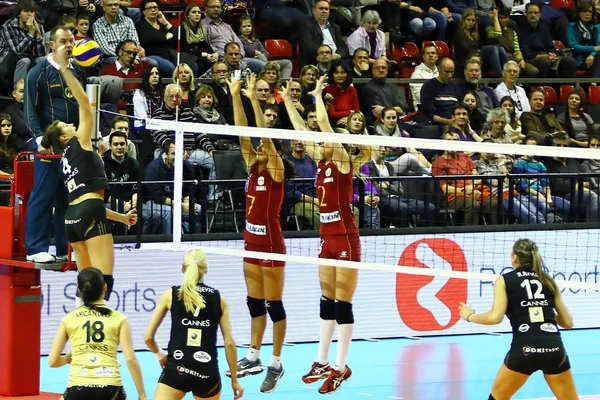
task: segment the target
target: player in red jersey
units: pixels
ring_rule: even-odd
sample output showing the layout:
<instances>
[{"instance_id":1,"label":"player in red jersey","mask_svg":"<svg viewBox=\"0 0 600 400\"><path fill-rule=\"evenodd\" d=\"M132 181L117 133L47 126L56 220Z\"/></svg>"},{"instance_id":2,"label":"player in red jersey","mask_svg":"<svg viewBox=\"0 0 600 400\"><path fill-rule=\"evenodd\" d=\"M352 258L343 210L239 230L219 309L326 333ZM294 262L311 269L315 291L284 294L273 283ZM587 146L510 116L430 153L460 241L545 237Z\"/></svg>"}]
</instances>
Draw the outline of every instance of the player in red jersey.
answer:
<instances>
[{"instance_id":1,"label":"player in red jersey","mask_svg":"<svg viewBox=\"0 0 600 400\"><path fill-rule=\"evenodd\" d=\"M325 143L321 146L306 142L305 147L312 159L318 162L316 181L320 211L320 258L356 261L360 261L360 245L358 229L353 214L353 179L354 165L360 166L370 158L370 148L360 148L358 155L350 154L342 143ZM354 319L352 309L352 300L357 284L358 270L348 268L338 268L320 264L319 271L322 294L320 304L321 325L318 357L307 374L302 377L304 383L312 383L326 377L326 380L319 389L319 393L328 394L336 391L344 381L351 377L351 371L346 362L354 326ZM315 90L310 93L315 100L319 128L324 132L334 132L330 124L322 97L324 76L317 82ZM296 130L307 130L289 95L290 83L282 93L289 116ZM337 321L339 328L338 352L335 367L331 368L328 362L328 354Z\"/></svg>"},{"instance_id":2,"label":"player in red jersey","mask_svg":"<svg viewBox=\"0 0 600 400\"><path fill-rule=\"evenodd\" d=\"M281 142L265 138L261 139L261 144L255 150L249 137L240 137L241 150L249 171L249 175L246 187L246 224L244 232L245 250L252 251L285 254L286 250L280 223L280 212L284 195L284 181L294 175L294 168L291 162L281 159ZM262 259L244 258L244 273L248 292L247 303L252 318L251 329L251 344L247 356L238 361L237 370L238 378L263 372L263 367L259 358L259 354L266 325L266 317L267 311L273 323L273 352L266 376L260 388L261 392L268 393L273 392L284 372L280 359L286 331L286 315L282 301L284 282L284 262ZM232 97L235 124L240 127L248 125L241 98L241 81L235 79L228 83ZM246 80L247 86L245 93L251 102L258 127L266 127L263 112L256 96L255 87L256 79L254 75Z\"/></svg>"}]
</instances>

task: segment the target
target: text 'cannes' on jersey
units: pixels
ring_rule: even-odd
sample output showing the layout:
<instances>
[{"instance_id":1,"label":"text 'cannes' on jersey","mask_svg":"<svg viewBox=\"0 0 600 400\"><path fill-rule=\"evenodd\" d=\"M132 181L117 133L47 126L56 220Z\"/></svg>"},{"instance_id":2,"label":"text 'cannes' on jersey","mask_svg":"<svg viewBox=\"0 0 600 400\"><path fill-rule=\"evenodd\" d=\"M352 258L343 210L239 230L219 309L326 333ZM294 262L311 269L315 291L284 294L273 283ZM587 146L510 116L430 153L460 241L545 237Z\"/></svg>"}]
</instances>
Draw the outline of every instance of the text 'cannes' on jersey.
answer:
<instances>
[{"instance_id":1,"label":"text 'cannes' on jersey","mask_svg":"<svg viewBox=\"0 0 600 400\"><path fill-rule=\"evenodd\" d=\"M71 343L71 351L72 355L71 368L67 387L86 385L101 385L122 386L121 378L119 370L119 363L116 357L119 340L120 327L126 317L114 309L111 314L107 316L84 306L82 306L66 315L62 321L65 325L68 336Z\"/></svg>"},{"instance_id":2,"label":"text 'cannes' on jersey","mask_svg":"<svg viewBox=\"0 0 600 400\"><path fill-rule=\"evenodd\" d=\"M217 353L217 333L222 313L220 292L217 290L202 283L196 288L205 300L206 308L197 309L193 312L186 311L183 301L178 299L179 286L172 287L171 326L171 333L168 348L168 361L197 370L218 368Z\"/></svg>"},{"instance_id":3,"label":"text 'cannes' on jersey","mask_svg":"<svg viewBox=\"0 0 600 400\"><path fill-rule=\"evenodd\" d=\"M342 174L333 161L326 162L322 159L318 164L317 174L315 184L319 200L320 218L320 235L337 235L358 234L358 229L356 225L352 209L353 191L353 171L352 166L348 174Z\"/></svg>"},{"instance_id":4,"label":"text 'cannes' on jersey","mask_svg":"<svg viewBox=\"0 0 600 400\"><path fill-rule=\"evenodd\" d=\"M554 309L555 305L554 296L549 287L543 284L535 272L531 269L518 268L503 275L505 282L508 301L506 314L511 323L513 334L513 341L518 341L522 339L537 338L560 339L560 335L556 321Z\"/></svg>"},{"instance_id":5,"label":"text 'cannes' on jersey","mask_svg":"<svg viewBox=\"0 0 600 400\"><path fill-rule=\"evenodd\" d=\"M249 175L246 184L246 226L244 232L244 241L258 246L273 247L282 247L284 242L282 232L280 220L280 210L282 206L284 195L284 182L275 182L266 168L259 172L258 161L251 166Z\"/></svg>"},{"instance_id":6,"label":"text 'cannes' on jersey","mask_svg":"<svg viewBox=\"0 0 600 400\"><path fill-rule=\"evenodd\" d=\"M82 195L100 190L109 190L109 185L104 170L104 165L100 156L93 151L89 151L82 148L77 138L73 137L68 142L61 159L61 169L64 179L64 183L68 191L68 201L71 202Z\"/></svg>"}]
</instances>

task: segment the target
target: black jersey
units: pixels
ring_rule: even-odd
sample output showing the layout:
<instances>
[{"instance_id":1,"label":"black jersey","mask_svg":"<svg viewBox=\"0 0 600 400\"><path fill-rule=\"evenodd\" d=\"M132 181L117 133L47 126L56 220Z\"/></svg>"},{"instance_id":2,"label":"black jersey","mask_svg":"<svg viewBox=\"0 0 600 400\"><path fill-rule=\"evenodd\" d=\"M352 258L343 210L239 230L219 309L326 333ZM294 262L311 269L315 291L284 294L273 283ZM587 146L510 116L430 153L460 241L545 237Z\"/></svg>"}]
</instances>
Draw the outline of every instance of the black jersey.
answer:
<instances>
[{"instance_id":1,"label":"black jersey","mask_svg":"<svg viewBox=\"0 0 600 400\"><path fill-rule=\"evenodd\" d=\"M101 190L109 190L109 185L104 170L104 165L99 155L94 152L83 149L80 144L78 138L72 137L67 144L62 156L61 163L61 170L64 177L64 183L68 190L69 203L85 194Z\"/></svg>"},{"instance_id":2,"label":"black jersey","mask_svg":"<svg viewBox=\"0 0 600 400\"><path fill-rule=\"evenodd\" d=\"M218 368L217 353L217 332L222 314L221 303L221 297L219 291L203 284L198 284L198 291L203 296L206 306L191 313L186 311L183 301L178 299L178 291L180 287L175 285L172 289L171 324L171 334L168 349L168 361L195 369Z\"/></svg>"},{"instance_id":3,"label":"black jersey","mask_svg":"<svg viewBox=\"0 0 600 400\"><path fill-rule=\"evenodd\" d=\"M554 306L554 296L549 287L542 284L537 275L532 269L525 269L520 268L503 275L505 280L508 303L506 314L511 323L513 334L513 342L532 338L561 339L555 317Z\"/></svg>"}]
</instances>

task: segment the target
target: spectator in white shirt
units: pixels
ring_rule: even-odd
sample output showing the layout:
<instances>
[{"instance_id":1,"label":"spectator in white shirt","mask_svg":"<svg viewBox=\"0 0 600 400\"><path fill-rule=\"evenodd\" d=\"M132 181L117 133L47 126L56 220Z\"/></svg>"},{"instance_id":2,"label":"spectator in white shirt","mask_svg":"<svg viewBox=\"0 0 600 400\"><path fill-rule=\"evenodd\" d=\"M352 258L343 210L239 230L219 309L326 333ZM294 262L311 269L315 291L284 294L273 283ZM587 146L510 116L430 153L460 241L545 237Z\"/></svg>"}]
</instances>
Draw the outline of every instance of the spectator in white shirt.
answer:
<instances>
[{"instance_id":1,"label":"spectator in white shirt","mask_svg":"<svg viewBox=\"0 0 600 400\"><path fill-rule=\"evenodd\" d=\"M438 59L437 47L433 44L428 44L423 48L422 53L423 62L415 68L410 78L413 79L432 79L438 77L439 73L437 66L436 66ZM413 83L409 84L412 95L413 103L415 111L417 111L421 103L421 89L424 83Z\"/></svg>"},{"instance_id":2,"label":"spectator in white shirt","mask_svg":"<svg viewBox=\"0 0 600 400\"><path fill-rule=\"evenodd\" d=\"M499 100L508 95L513 101L515 108L516 117L519 118L523 112L527 112L531 111L529 101L526 93L524 89L516 83L520 73L520 69L519 64L515 61L511 60L504 64L503 71L503 81L494 89L494 93L497 99Z\"/></svg>"}]
</instances>

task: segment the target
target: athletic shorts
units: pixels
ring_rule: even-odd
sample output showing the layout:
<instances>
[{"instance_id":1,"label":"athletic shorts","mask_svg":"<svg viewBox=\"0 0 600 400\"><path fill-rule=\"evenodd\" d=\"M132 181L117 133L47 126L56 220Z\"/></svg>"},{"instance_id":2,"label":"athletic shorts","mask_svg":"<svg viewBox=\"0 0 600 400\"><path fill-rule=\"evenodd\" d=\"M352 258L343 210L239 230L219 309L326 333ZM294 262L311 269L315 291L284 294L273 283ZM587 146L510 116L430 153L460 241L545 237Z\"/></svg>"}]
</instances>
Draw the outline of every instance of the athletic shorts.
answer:
<instances>
[{"instance_id":1,"label":"athletic shorts","mask_svg":"<svg viewBox=\"0 0 600 400\"><path fill-rule=\"evenodd\" d=\"M174 389L187 393L191 392L195 396L202 398L206 398L214 396L221 391L222 386L219 372L217 368L210 371L202 370L195 370L191 368L168 362L160 375L159 382Z\"/></svg>"},{"instance_id":2,"label":"athletic shorts","mask_svg":"<svg viewBox=\"0 0 600 400\"><path fill-rule=\"evenodd\" d=\"M547 345L542 346L538 345L533 346L527 345L513 345L507 354L504 361L505 366L512 371L518 372L526 375L530 375L539 370L548 375L555 375L567 371L571 368L569 360L563 345L559 344Z\"/></svg>"},{"instance_id":3,"label":"athletic shorts","mask_svg":"<svg viewBox=\"0 0 600 400\"><path fill-rule=\"evenodd\" d=\"M329 235L321 236L319 258L333 259L359 262L361 259L361 252L360 239L358 234L353 234L349 235Z\"/></svg>"},{"instance_id":4,"label":"athletic shorts","mask_svg":"<svg viewBox=\"0 0 600 400\"><path fill-rule=\"evenodd\" d=\"M276 247L268 246L263 246L249 243L245 241L245 250L250 251L263 252L281 254L286 254L286 248L284 243L281 243L281 245ZM252 258L245 257L244 262L263 267L284 267L286 262L280 261L268 260Z\"/></svg>"},{"instance_id":5,"label":"athletic shorts","mask_svg":"<svg viewBox=\"0 0 600 400\"><path fill-rule=\"evenodd\" d=\"M91 385L85 386L75 386L67 388L63 395L64 400L126 400L127 397L122 386Z\"/></svg>"},{"instance_id":6,"label":"athletic shorts","mask_svg":"<svg viewBox=\"0 0 600 400\"><path fill-rule=\"evenodd\" d=\"M65 216L65 221L67 238L69 242L74 243L87 240L99 236L109 234L107 227L107 219L104 201L100 199L88 199L77 204L68 206Z\"/></svg>"}]
</instances>

